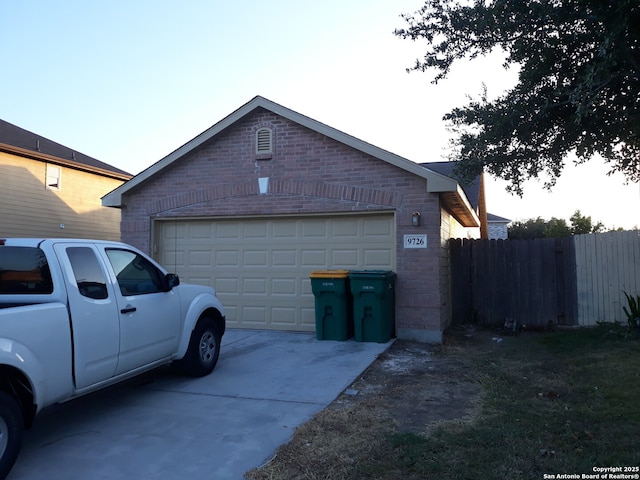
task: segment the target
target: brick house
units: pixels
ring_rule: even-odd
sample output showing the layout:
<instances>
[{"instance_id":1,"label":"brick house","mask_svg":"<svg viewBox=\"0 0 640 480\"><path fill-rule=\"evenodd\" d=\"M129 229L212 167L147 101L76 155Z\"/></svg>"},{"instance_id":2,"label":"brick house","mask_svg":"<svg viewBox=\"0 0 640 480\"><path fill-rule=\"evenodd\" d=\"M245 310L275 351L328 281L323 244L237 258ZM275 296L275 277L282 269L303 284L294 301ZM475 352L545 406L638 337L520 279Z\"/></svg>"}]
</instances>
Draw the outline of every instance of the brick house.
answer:
<instances>
[{"instance_id":1,"label":"brick house","mask_svg":"<svg viewBox=\"0 0 640 480\"><path fill-rule=\"evenodd\" d=\"M121 238L149 253L187 282L208 284L215 287L225 307L230 328L260 328L297 331L315 331L314 301L309 278L311 271L326 269L387 269L396 272L396 335L400 338L439 343L452 315L449 294L447 238L478 233L480 224L478 215L456 180L362 141L266 99L257 97L103 198L103 205L122 209Z\"/></svg>"},{"instance_id":2,"label":"brick house","mask_svg":"<svg viewBox=\"0 0 640 480\"><path fill-rule=\"evenodd\" d=\"M0 177L4 181L0 193L0 237L69 237L120 240L120 211L102 206L101 197L132 178L130 174L98 160L0 119Z\"/></svg>"}]
</instances>

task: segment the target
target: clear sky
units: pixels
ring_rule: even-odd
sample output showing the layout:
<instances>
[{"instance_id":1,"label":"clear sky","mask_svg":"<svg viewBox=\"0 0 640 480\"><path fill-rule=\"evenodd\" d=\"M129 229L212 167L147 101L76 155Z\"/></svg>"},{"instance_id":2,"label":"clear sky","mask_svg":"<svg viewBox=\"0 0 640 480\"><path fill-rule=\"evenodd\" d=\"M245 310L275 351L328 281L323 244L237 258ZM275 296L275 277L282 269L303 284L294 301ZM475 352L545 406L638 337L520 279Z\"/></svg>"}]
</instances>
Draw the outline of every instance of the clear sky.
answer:
<instances>
[{"instance_id":1,"label":"clear sky","mask_svg":"<svg viewBox=\"0 0 640 480\"><path fill-rule=\"evenodd\" d=\"M430 74L405 72L425 50L423 45L394 37L393 30L404 26L399 14L415 12L423 3L419 0L271 0L236 0L232 2L217 0L64 0L0 0L0 115L2 119L134 174L139 173L258 95L415 162L444 161L450 136L441 117L453 107L464 104L468 95L477 96L485 82L490 96L496 96L515 81L515 70L504 71L498 56L457 65L449 78L433 86ZM523 199L505 193L504 182L487 179L488 212L514 220L538 217L568 219L576 209L609 227L631 228L640 225L640 189L637 183L626 186L621 175L606 176L607 169L601 161L567 169L551 194L544 190L541 182L528 182Z\"/></svg>"}]
</instances>

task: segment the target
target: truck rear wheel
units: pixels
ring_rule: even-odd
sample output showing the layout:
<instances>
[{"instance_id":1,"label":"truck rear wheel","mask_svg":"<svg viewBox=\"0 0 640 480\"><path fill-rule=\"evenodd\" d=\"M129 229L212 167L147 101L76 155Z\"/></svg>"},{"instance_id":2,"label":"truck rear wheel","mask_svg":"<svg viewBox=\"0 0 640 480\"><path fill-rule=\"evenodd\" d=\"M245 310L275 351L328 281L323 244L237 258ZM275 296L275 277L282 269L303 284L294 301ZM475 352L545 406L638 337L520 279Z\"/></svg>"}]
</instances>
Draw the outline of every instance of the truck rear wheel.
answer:
<instances>
[{"instance_id":1,"label":"truck rear wheel","mask_svg":"<svg viewBox=\"0 0 640 480\"><path fill-rule=\"evenodd\" d=\"M2 479L6 477L14 464L21 448L23 431L23 420L21 408L15 399L5 392L0 392L0 478Z\"/></svg>"},{"instance_id":2,"label":"truck rear wheel","mask_svg":"<svg viewBox=\"0 0 640 480\"><path fill-rule=\"evenodd\" d=\"M195 377L199 377L207 375L212 372L218 360L220 349L221 339L221 335L213 319L206 317L201 317L192 333L186 354L180 362L180 366L186 374Z\"/></svg>"}]
</instances>

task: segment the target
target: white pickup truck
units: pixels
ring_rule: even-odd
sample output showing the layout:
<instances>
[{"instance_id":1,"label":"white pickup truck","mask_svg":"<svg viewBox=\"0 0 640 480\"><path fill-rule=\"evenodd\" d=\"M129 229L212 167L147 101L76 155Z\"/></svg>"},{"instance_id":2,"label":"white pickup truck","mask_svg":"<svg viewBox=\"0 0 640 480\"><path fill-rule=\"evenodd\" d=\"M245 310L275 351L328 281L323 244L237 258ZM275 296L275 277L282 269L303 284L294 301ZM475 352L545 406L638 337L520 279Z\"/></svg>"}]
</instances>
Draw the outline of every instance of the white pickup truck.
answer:
<instances>
[{"instance_id":1,"label":"white pickup truck","mask_svg":"<svg viewBox=\"0 0 640 480\"><path fill-rule=\"evenodd\" d=\"M23 429L29 427L37 413L48 406L80 396L165 364L175 362L190 376L208 375L217 364L221 339L225 331L224 310L211 287L181 284L176 274L169 273L142 252L128 245L115 242L68 239L0 239L0 478L4 478L13 466L21 446Z\"/></svg>"}]
</instances>

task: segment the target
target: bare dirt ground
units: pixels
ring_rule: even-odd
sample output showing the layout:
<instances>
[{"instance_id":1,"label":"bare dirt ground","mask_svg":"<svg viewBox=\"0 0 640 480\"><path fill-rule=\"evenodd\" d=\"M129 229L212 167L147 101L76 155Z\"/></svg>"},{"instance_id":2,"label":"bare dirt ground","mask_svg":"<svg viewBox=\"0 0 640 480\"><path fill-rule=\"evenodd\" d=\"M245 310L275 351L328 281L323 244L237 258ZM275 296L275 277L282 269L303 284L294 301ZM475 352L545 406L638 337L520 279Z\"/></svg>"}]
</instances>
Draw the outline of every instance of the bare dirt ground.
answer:
<instances>
[{"instance_id":1,"label":"bare dirt ground","mask_svg":"<svg viewBox=\"0 0 640 480\"><path fill-rule=\"evenodd\" d=\"M516 337L501 336L501 332L476 329L472 327L455 327L446 332L443 345L428 345L416 342L397 340L328 407L308 422L297 429L291 442L281 447L265 466L246 473L245 478L257 480L296 479L317 480L354 478L350 469L355 465L382 454L390 432L428 434L440 422L455 421L465 422L474 418L479 410L482 387L473 364L479 356L473 354L505 349Z\"/></svg>"},{"instance_id":2,"label":"bare dirt ground","mask_svg":"<svg viewBox=\"0 0 640 480\"><path fill-rule=\"evenodd\" d=\"M489 349L508 339L491 331L460 327L446 333L443 345L426 345L421 343L398 340L367 369L346 391L337 398L329 408L336 409L355 406L379 410L384 417L392 419L400 432L425 433L435 424L442 421L473 417L481 389L470 367L470 359L465 359L464 355L444 355L453 351L461 352L470 348Z\"/></svg>"}]
</instances>

